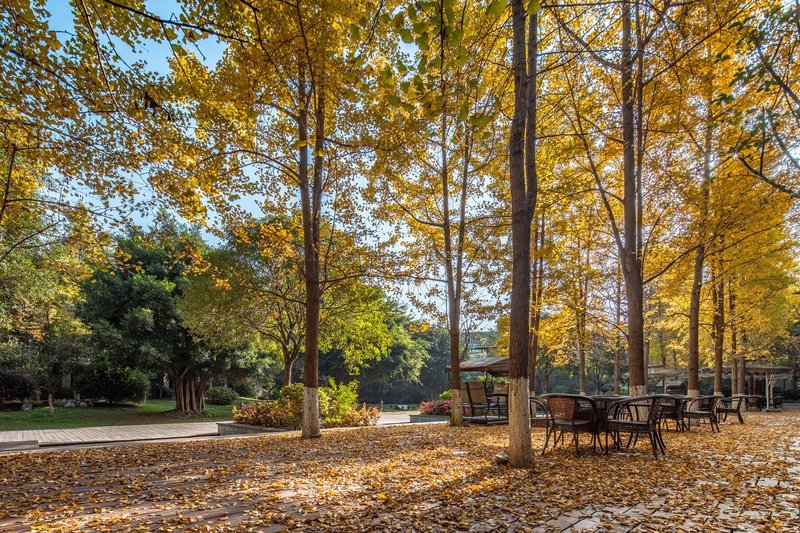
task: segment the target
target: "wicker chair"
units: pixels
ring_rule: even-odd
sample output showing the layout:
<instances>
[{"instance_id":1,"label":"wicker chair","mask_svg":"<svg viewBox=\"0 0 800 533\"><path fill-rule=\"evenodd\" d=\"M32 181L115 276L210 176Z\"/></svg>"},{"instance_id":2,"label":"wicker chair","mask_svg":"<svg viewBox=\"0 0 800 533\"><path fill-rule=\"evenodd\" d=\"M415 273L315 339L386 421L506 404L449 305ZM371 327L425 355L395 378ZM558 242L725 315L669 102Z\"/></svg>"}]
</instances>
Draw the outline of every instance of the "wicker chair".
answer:
<instances>
[{"instance_id":1,"label":"wicker chair","mask_svg":"<svg viewBox=\"0 0 800 533\"><path fill-rule=\"evenodd\" d=\"M544 428L546 431L546 436L544 445L542 451L543 456L548 446L550 437L553 432L553 421L548 409L547 404L543 401L537 398L531 397L530 402L531 428Z\"/></svg>"},{"instance_id":2,"label":"wicker chair","mask_svg":"<svg viewBox=\"0 0 800 533\"><path fill-rule=\"evenodd\" d=\"M590 433L592 437L592 448L595 452L598 440L598 423L596 406L594 400L585 396L561 394L551 394L542 396L542 400L545 400L552 422L552 430L556 443L559 437L563 439L564 433L569 432L573 433L573 440L575 445L576 455L579 455L579 447L578 436L582 433Z\"/></svg>"},{"instance_id":3,"label":"wicker chair","mask_svg":"<svg viewBox=\"0 0 800 533\"><path fill-rule=\"evenodd\" d=\"M636 444L640 435L648 435L653 455L657 458L659 453L665 456L666 448L660 430L660 422L663 405L668 404L670 397L662 395L632 398L619 401L612 408L607 420L605 443L606 453L609 449L608 437L612 437L616 449L621 449L622 434L629 434L626 448Z\"/></svg>"},{"instance_id":4,"label":"wicker chair","mask_svg":"<svg viewBox=\"0 0 800 533\"><path fill-rule=\"evenodd\" d=\"M728 414L735 414L738 418L740 424L744 424L744 420L741 412L744 405L745 397L743 396L737 396L729 398L722 398L719 403L717 409L718 415L722 415L722 421L726 421Z\"/></svg>"},{"instance_id":5,"label":"wicker chair","mask_svg":"<svg viewBox=\"0 0 800 533\"><path fill-rule=\"evenodd\" d=\"M688 421L687 428L690 429L692 420L708 420L713 432L720 432L717 409L722 397L720 396L701 396L689 400L683 414L685 419Z\"/></svg>"},{"instance_id":6,"label":"wicker chair","mask_svg":"<svg viewBox=\"0 0 800 533\"><path fill-rule=\"evenodd\" d=\"M503 410L497 398L488 398L483 381L473 381L471 382L464 382L464 387L466 392L467 402L463 404L463 408L468 411L468 416L464 419L469 422L485 424L496 423L503 423L507 422L507 412L504 416Z\"/></svg>"}]
</instances>

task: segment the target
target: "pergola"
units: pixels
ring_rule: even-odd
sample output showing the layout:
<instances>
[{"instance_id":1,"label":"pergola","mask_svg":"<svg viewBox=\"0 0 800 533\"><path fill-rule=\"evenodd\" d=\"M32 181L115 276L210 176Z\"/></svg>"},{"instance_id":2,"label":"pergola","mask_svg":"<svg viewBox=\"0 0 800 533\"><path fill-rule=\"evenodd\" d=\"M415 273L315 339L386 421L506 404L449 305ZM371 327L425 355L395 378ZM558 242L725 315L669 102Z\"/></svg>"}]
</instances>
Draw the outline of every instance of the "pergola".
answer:
<instances>
[{"instance_id":1,"label":"pergola","mask_svg":"<svg viewBox=\"0 0 800 533\"><path fill-rule=\"evenodd\" d=\"M759 376L763 376L765 381L765 391L766 403L768 410L772 405L773 401L775 381L781 379L793 379L793 368L787 366L747 361L745 365L745 374L754 377ZM714 368L705 368L700 370L701 377L713 377L714 373ZM722 369L723 376L732 374L731 364L723 364Z\"/></svg>"},{"instance_id":2,"label":"pergola","mask_svg":"<svg viewBox=\"0 0 800 533\"><path fill-rule=\"evenodd\" d=\"M494 376L509 376L509 357L487 357L462 361L458 369L462 372L484 372ZM450 373L450 366L446 365L445 371Z\"/></svg>"},{"instance_id":3,"label":"pergola","mask_svg":"<svg viewBox=\"0 0 800 533\"><path fill-rule=\"evenodd\" d=\"M647 379L662 379L662 388L664 392L666 392L667 386L667 381L676 378L686 378L688 374L686 370L676 368L672 368L659 365L649 365L647 371ZM629 373L625 372L622 376L623 379L629 379Z\"/></svg>"}]
</instances>

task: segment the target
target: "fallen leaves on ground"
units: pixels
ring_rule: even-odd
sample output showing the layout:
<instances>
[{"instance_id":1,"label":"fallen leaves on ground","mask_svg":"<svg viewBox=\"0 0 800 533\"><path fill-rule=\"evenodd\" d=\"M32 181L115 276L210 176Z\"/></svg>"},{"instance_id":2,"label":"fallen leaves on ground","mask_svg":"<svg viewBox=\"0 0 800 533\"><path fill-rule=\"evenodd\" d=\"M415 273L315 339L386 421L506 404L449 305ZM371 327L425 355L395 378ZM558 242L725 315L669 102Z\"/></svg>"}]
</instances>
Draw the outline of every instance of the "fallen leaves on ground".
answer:
<instances>
[{"instance_id":1,"label":"fallen leaves on ground","mask_svg":"<svg viewBox=\"0 0 800 533\"><path fill-rule=\"evenodd\" d=\"M584 439L579 457L568 444L537 458L534 471L516 470L495 464L494 456L507 446L506 426L454 428L443 425L411 425L325 432L321 439L301 440L296 434L55 452L0 455L0 531L28 530L161 531L289 530L390 531L555 531L568 529L653 531L658 530L790 530L800 523L800 411L790 409L782 413L748 413L745 425L724 423L721 434L713 434L707 425L686 433L666 432L667 457L653 460L647 442L640 441L634 450L608 455L593 452ZM534 446L542 447L543 432L534 429Z\"/></svg>"}]
</instances>

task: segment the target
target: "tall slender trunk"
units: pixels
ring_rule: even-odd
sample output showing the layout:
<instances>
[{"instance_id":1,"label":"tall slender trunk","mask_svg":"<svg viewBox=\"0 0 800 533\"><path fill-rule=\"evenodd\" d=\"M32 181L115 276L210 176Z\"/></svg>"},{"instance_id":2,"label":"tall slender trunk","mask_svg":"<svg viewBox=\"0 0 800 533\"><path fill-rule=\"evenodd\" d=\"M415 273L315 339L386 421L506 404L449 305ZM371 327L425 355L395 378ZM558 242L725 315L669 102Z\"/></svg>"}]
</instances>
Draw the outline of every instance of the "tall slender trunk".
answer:
<instances>
[{"instance_id":1,"label":"tall slender trunk","mask_svg":"<svg viewBox=\"0 0 800 533\"><path fill-rule=\"evenodd\" d=\"M614 355L614 394L620 394L621 369L622 341L622 336L620 331L616 331L616 335ZM621 323L622 301L622 283L620 266L618 264L617 268L616 279L615 302L615 327L619 327Z\"/></svg>"},{"instance_id":2,"label":"tall slender trunk","mask_svg":"<svg viewBox=\"0 0 800 533\"><path fill-rule=\"evenodd\" d=\"M700 304L703 275L703 267L705 252L704 244L701 242L696 249L694 263L694 271L689 313L688 356L688 395L696 398L699 394L699 326Z\"/></svg>"},{"instance_id":3,"label":"tall slender trunk","mask_svg":"<svg viewBox=\"0 0 800 533\"><path fill-rule=\"evenodd\" d=\"M625 230L622 261L626 295L628 327L629 393L634 396L646 394L646 373L644 357L644 327L643 306L644 300L640 234L641 224L639 207L641 203L636 168L636 119L634 109L635 105L633 72L634 68L631 46L632 29L631 14L631 0L622 0L621 84L621 104L623 143L623 190L624 226Z\"/></svg>"},{"instance_id":4,"label":"tall slender trunk","mask_svg":"<svg viewBox=\"0 0 800 533\"><path fill-rule=\"evenodd\" d=\"M703 273L706 250L705 244L710 192L710 184L712 175L711 162L711 153L713 144L712 86L710 81L706 97L707 112L704 135L700 214L697 233L699 242L695 252L693 280L689 312L688 361L688 395L696 398L699 394L699 324L701 297L703 282Z\"/></svg>"},{"instance_id":5,"label":"tall slender trunk","mask_svg":"<svg viewBox=\"0 0 800 533\"><path fill-rule=\"evenodd\" d=\"M509 144L509 161L512 220L512 281L510 306L509 356L510 360L508 409L509 413L509 466L528 468L533 466L534 462L531 441L528 372L528 364L530 293L530 225L532 218L534 190L526 183L525 168L525 139L528 102L526 52L526 7L521 0L512 0L512 16L513 38L512 58L515 94L514 107Z\"/></svg>"},{"instance_id":6,"label":"tall slender trunk","mask_svg":"<svg viewBox=\"0 0 800 533\"><path fill-rule=\"evenodd\" d=\"M583 308L583 295L582 288L579 292L579 306L576 313L576 336L578 357L579 390L581 395L587 395L585 340L585 312Z\"/></svg>"},{"instance_id":7,"label":"tall slender trunk","mask_svg":"<svg viewBox=\"0 0 800 533\"><path fill-rule=\"evenodd\" d=\"M460 370L461 302L463 251L465 231L466 195L469 155L465 150L461 194L459 208L459 215L457 251L454 258L450 200L450 173L448 153L447 119L448 105L447 85L444 73L446 46L444 3L440 1L438 14L440 24L439 47L440 73L439 83L441 108L439 129L440 159L440 178L442 198L442 226L444 242L445 272L447 288L448 329L450 344L450 357L451 407L450 426L463 426Z\"/></svg>"},{"instance_id":8,"label":"tall slender trunk","mask_svg":"<svg viewBox=\"0 0 800 533\"><path fill-rule=\"evenodd\" d=\"M587 239L585 252L586 254L585 259L579 255L579 261L581 272L579 280L579 284L577 308L577 334L579 365L579 386L580 394L587 395L586 346L587 342L586 331L586 327L588 308L588 299L589 279L588 272L590 261L590 245Z\"/></svg>"},{"instance_id":9,"label":"tall slender trunk","mask_svg":"<svg viewBox=\"0 0 800 533\"><path fill-rule=\"evenodd\" d=\"M730 339L731 363L733 371L731 378L732 395L739 395L743 394L739 387L740 382L739 375L742 371L738 355L738 350L737 327L735 313L736 306L735 299L733 279L728 279L728 286L729 313L730 333Z\"/></svg>"},{"instance_id":10,"label":"tall slender trunk","mask_svg":"<svg viewBox=\"0 0 800 533\"><path fill-rule=\"evenodd\" d=\"M320 317L320 268L319 261L320 239L320 217L325 127L325 91L319 84L315 83L310 97L307 84L305 66L301 63L299 70L299 81L298 86L300 106L298 114L298 137L300 141L299 156L299 178L303 225L305 278L306 299L305 303L306 321L305 353L303 375L303 401L304 407L302 427L302 437L307 438L320 437L320 419L318 399L318 352ZM315 95L315 140L313 173L309 184L308 110L310 101Z\"/></svg>"},{"instance_id":11,"label":"tall slender trunk","mask_svg":"<svg viewBox=\"0 0 800 533\"><path fill-rule=\"evenodd\" d=\"M714 268L712 268L712 289L714 312L713 310L712 329L712 334L714 342L714 394L722 394L722 369L724 353L725 317L725 284L723 275L724 265L722 254L722 250L724 247L724 236L720 236L720 250L714 255Z\"/></svg>"},{"instance_id":12,"label":"tall slender trunk","mask_svg":"<svg viewBox=\"0 0 800 533\"><path fill-rule=\"evenodd\" d=\"M533 255L534 259L532 273L533 278L532 285L532 317L529 360L529 389L532 395L535 395L536 389L536 371L540 346L539 341L539 334L540 330L542 302L544 283L544 256L542 251L545 243L545 217L543 212L537 222L534 241L534 250Z\"/></svg>"},{"instance_id":13,"label":"tall slender trunk","mask_svg":"<svg viewBox=\"0 0 800 533\"><path fill-rule=\"evenodd\" d=\"M293 367L294 359L284 355L284 361L282 377L282 383L284 387L290 385L292 380L292 371Z\"/></svg>"},{"instance_id":14,"label":"tall slender trunk","mask_svg":"<svg viewBox=\"0 0 800 533\"><path fill-rule=\"evenodd\" d=\"M739 373L737 377L738 383L739 394L743 395L746 394L746 360L744 356L739 356Z\"/></svg>"}]
</instances>

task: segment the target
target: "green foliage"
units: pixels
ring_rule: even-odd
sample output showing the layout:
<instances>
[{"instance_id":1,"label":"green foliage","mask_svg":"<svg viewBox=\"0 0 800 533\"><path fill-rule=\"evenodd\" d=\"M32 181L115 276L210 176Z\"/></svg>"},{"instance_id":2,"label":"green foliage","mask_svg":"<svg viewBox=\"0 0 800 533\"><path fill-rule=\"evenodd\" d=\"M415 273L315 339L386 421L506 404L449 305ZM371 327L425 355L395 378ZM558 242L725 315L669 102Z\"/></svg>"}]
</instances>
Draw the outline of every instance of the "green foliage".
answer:
<instances>
[{"instance_id":1,"label":"green foliage","mask_svg":"<svg viewBox=\"0 0 800 533\"><path fill-rule=\"evenodd\" d=\"M347 427L375 425L380 415L378 408L368 408L364 404L360 409L357 405L358 382L338 383L330 377L328 387L318 388L319 408L322 424L326 427ZM239 423L286 429L299 429L302 423L303 405L303 385L297 383L282 388L278 400L274 402L256 402L233 408L234 420Z\"/></svg>"},{"instance_id":2,"label":"green foliage","mask_svg":"<svg viewBox=\"0 0 800 533\"><path fill-rule=\"evenodd\" d=\"M0 369L0 404L10 400L18 399L19 400L30 398L36 392L36 385L33 379L29 374L13 369Z\"/></svg>"},{"instance_id":3,"label":"green foliage","mask_svg":"<svg viewBox=\"0 0 800 533\"><path fill-rule=\"evenodd\" d=\"M439 399L442 400L451 400L452 398L452 393L451 389L448 389L443 392L439 395Z\"/></svg>"},{"instance_id":4,"label":"green foliage","mask_svg":"<svg viewBox=\"0 0 800 533\"><path fill-rule=\"evenodd\" d=\"M335 378L329 377L329 386L322 388L330 399L329 406L323 417L326 426L331 427L340 427L346 424L348 417L358 400L358 381L354 380L349 383L336 383Z\"/></svg>"},{"instance_id":5,"label":"green foliage","mask_svg":"<svg viewBox=\"0 0 800 533\"><path fill-rule=\"evenodd\" d=\"M110 403L117 403L128 402L139 403L145 400L150 387L150 379L142 371L130 368L116 366L104 361L99 361L84 370L80 378L77 388L85 398L104 399Z\"/></svg>"},{"instance_id":6,"label":"green foliage","mask_svg":"<svg viewBox=\"0 0 800 533\"><path fill-rule=\"evenodd\" d=\"M202 245L198 238L171 219L162 217L158 224L148 233L134 232L119 240L113 263L109 268L96 271L90 281L83 286L87 299L80 312L90 325L95 346L102 356L115 366L167 373L175 388L194 380L196 392L191 396L176 394L176 410L183 412L198 412L203 409L202 395L206 382L230 367L231 362L241 358L244 352L231 347L215 348L194 338L183 322L177 303L187 285L189 272L198 258L198 252Z\"/></svg>"},{"instance_id":7,"label":"green foliage","mask_svg":"<svg viewBox=\"0 0 800 533\"><path fill-rule=\"evenodd\" d=\"M404 309L392 301L386 314L386 326L390 335L390 342L388 352L382 359L366 363L361 373L360 381L363 387L376 383L402 382L419 383L420 374L429 357L427 349L428 345L419 335L412 334L411 330L416 329L420 326L410 318Z\"/></svg>"},{"instance_id":8,"label":"green foliage","mask_svg":"<svg viewBox=\"0 0 800 533\"><path fill-rule=\"evenodd\" d=\"M259 402L242 405L239 409L235 405L233 409L234 421L239 423L286 429L300 429L303 415L303 385L299 383L283 387L280 392L278 400L274 402ZM318 389L319 413L327 413L330 405L330 399L323 389Z\"/></svg>"},{"instance_id":9,"label":"green foliage","mask_svg":"<svg viewBox=\"0 0 800 533\"><path fill-rule=\"evenodd\" d=\"M215 405L233 405L239 400L239 394L234 390L227 387L211 387L205 394L206 402Z\"/></svg>"}]
</instances>

